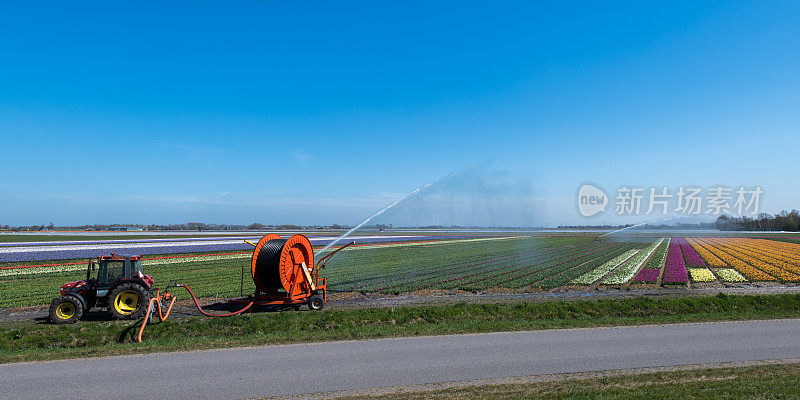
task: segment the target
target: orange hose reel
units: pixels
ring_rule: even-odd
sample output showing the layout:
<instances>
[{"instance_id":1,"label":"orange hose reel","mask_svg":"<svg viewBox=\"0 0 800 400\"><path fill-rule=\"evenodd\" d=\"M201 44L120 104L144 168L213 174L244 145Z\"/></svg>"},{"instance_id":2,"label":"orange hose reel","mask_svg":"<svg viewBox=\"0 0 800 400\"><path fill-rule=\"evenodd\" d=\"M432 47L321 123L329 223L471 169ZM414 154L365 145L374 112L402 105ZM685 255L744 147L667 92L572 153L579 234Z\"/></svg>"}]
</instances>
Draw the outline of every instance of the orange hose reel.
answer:
<instances>
[{"instance_id":1,"label":"orange hose reel","mask_svg":"<svg viewBox=\"0 0 800 400\"><path fill-rule=\"evenodd\" d=\"M253 280L257 289L263 292L274 292L279 289L283 289L292 297L312 292L311 274L314 267L314 254L312 244L305 235L297 234L285 240L276 234L267 234L257 243L253 253L251 264L251 272ZM306 272L302 270L305 264Z\"/></svg>"}]
</instances>

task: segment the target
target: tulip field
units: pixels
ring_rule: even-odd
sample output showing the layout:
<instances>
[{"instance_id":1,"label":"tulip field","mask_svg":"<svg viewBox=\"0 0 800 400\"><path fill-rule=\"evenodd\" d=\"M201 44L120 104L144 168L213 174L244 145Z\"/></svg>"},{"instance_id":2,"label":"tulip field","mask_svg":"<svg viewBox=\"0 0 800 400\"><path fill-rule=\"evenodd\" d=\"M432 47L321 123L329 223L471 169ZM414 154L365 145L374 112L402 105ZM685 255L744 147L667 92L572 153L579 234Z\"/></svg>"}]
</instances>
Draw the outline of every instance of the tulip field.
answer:
<instances>
[{"instance_id":1,"label":"tulip field","mask_svg":"<svg viewBox=\"0 0 800 400\"><path fill-rule=\"evenodd\" d=\"M486 291L539 291L563 288L569 290L632 288L684 288L757 284L792 284L800 282L800 244L790 240L783 241L759 237L643 236L594 238L586 235L510 235L506 236L439 236L421 240L394 240L360 244L346 249L333 258L323 273L328 279L329 288L339 291L392 294L441 290ZM236 297L251 293L254 289L249 273L251 252L243 248L222 251L214 248L201 252L145 255L143 265L146 273L154 276L158 287L174 281L190 285L199 296L210 298ZM48 304L62 283L86 278L86 259L41 260L26 253L23 259L0 263L0 308L33 306Z\"/></svg>"}]
</instances>

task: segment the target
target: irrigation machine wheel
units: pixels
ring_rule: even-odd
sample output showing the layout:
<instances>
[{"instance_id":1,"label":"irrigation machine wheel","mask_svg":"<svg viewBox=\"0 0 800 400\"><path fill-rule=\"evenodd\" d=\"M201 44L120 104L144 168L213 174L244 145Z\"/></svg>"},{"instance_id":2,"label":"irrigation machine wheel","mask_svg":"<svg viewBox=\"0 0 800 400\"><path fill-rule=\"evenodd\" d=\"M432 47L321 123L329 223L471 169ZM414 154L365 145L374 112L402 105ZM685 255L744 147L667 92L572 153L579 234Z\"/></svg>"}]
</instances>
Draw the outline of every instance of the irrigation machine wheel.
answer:
<instances>
[{"instance_id":1,"label":"irrigation machine wheel","mask_svg":"<svg viewBox=\"0 0 800 400\"><path fill-rule=\"evenodd\" d=\"M75 296L61 296L52 300L49 311L50 320L54 323L59 324L69 324L77 322L82 317L84 312L82 303Z\"/></svg>"},{"instance_id":2,"label":"irrigation machine wheel","mask_svg":"<svg viewBox=\"0 0 800 400\"><path fill-rule=\"evenodd\" d=\"M139 284L135 283L123 283L113 289L108 297L108 302L107 307L112 316L118 319L137 319L142 317L146 311L146 307L151 297L150 293L146 288Z\"/></svg>"},{"instance_id":3,"label":"irrigation machine wheel","mask_svg":"<svg viewBox=\"0 0 800 400\"><path fill-rule=\"evenodd\" d=\"M318 311L323 309L324 307L324 301L322 297L318 295L314 295L309 298L308 303L307 303L310 310L314 311Z\"/></svg>"}]
</instances>

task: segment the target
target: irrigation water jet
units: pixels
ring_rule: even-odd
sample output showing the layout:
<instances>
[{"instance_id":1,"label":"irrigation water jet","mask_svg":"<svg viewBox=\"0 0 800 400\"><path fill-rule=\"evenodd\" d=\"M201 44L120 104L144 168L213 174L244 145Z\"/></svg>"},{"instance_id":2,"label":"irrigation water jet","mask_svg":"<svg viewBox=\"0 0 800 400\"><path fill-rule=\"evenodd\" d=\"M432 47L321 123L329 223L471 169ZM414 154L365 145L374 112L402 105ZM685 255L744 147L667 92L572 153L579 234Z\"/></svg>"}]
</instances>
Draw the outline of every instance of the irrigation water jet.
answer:
<instances>
[{"instance_id":1,"label":"irrigation water jet","mask_svg":"<svg viewBox=\"0 0 800 400\"><path fill-rule=\"evenodd\" d=\"M340 241L355 231L363 226L376 217L382 214L403 201L427 189L442 179L443 178L436 178L435 180L412 191L399 198L384 208L370 216L359 224L354 227L328 244L318 252L321 254Z\"/></svg>"},{"instance_id":2,"label":"irrigation water jet","mask_svg":"<svg viewBox=\"0 0 800 400\"><path fill-rule=\"evenodd\" d=\"M674 219L677 217L666 217L668 218L664 218L652 221L647 221L616 230L594 238L592 241L593 242L601 238L621 231L648 224L668 220Z\"/></svg>"}]
</instances>

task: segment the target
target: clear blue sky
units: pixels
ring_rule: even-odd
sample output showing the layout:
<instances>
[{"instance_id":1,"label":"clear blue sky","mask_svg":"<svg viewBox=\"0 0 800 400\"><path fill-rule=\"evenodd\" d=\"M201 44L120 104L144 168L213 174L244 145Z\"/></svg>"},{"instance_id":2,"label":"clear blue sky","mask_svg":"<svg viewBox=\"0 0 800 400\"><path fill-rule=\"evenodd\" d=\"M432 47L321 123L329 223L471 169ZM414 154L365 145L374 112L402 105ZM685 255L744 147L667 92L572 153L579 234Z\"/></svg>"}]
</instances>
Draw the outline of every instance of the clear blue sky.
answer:
<instances>
[{"instance_id":1,"label":"clear blue sky","mask_svg":"<svg viewBox=\"0 0 800 400\"><path fill-rule=\"evenodd\" d=\"M355 223L403 193L470 163L494 159L492 166L531 179L541 197L572 204L578 186L589 181L610 189L625 185L761 185L765 192L763 207L768 212L800 207L797 159L800 137L800 6L795 2L665 2L661 3L523 2L184 2L106 2L28 2L0 7L0 224L163 223ZM550 222L571 222L575 217L556 206L550 207Z\"/></svg>"}]
</instances>

